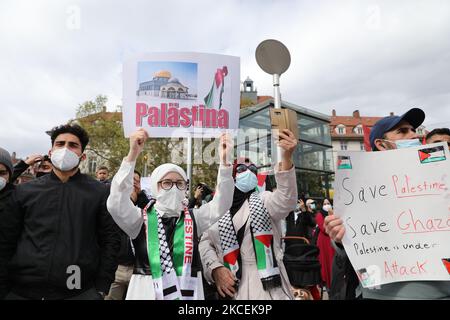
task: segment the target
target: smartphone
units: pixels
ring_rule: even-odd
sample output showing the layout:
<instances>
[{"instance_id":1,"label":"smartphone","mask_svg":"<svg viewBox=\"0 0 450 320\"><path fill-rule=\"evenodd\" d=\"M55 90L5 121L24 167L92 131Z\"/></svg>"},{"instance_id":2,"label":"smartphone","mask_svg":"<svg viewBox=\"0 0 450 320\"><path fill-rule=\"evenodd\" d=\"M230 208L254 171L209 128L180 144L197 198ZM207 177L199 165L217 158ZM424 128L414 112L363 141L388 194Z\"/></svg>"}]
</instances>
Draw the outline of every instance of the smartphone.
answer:
<instances>
[{"instance_id":1,"label":"smartphone","mask_svg":"<svg viewBox=\"0 0 450 320\"><path fill-rule=\"evenodd\" d=\"M295 111L288 109L280 109L270 108L270 113L271 125L272 129L276 129L280 131L284 129L288 129L293 133L297 140L299 139L299 134L297 118L297 114Z\"/></svg>"}]
</instances>

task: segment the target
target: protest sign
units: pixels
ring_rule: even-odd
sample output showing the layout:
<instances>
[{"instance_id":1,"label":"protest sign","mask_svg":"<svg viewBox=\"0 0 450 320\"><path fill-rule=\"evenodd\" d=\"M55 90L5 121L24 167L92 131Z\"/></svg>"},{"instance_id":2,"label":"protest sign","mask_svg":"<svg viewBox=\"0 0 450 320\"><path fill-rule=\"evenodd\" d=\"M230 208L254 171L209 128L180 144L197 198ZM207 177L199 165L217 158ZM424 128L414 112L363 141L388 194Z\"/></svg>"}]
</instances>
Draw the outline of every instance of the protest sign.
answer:
<instances>
[{"instance_id":1,"label":"protest sign","mask_svg":"<svg viewBox=\"0 0 450 320\"><path fill-rule=\"evenodd\" d=\"M450 192L449 187L450 159L447 145L440 143L411 148L379 152L357 152L345 151L339 152L336 171L335 214L343 219L346 231L343 240L346 252L363 286L372 287L394 282L429 280L450 280L450 274L447 268L450 256Z\"/></svg>"},{"instance_id":2,"label":"protest sign","mask_svg":"<svg viewBox=\"0 0 450 320\"><path fill-rule=\"evenodd\" d=\"M240 59L236 57L223 55L195 53L155 53L141 55L125 61L123 69L123 117L124 133L127 138L138 126L146 129L152 137L182 137L193 136L212 137L217 136L225 130L238 128L240 105Z\"/></svg>"}]
</instances>

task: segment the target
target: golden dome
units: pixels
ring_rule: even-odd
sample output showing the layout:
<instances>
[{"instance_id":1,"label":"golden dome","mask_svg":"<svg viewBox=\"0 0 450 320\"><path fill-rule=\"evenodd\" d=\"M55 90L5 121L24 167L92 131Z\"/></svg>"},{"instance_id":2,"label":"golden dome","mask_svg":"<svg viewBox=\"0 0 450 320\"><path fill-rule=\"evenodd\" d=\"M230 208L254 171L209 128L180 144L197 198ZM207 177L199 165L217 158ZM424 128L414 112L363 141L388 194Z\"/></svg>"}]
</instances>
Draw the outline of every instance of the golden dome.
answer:
<instances>
[{"instance_id":1,"label":"golden dome","mask_svg":"<svg viewBox=\"0 0 450 320\"><path fill-rule=\"evenodd\" d=\"M159 71L154 74L154 77L169 78L171 78L171 73L169 71L161 70L163 71Z\"/></svg>"}]
</instances>

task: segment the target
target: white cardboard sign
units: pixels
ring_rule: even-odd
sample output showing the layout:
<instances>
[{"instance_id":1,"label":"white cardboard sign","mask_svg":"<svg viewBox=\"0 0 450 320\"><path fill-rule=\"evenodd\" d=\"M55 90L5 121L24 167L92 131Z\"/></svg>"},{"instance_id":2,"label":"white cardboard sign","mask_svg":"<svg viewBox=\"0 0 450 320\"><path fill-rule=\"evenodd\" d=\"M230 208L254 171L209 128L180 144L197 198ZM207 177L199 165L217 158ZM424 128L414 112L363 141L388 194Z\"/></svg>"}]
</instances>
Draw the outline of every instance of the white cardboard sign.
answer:
<instances>
[{"instance_id":1,"label":"white cardboard sign","mask_svg":"<svg viewBox=\"0 0 450 320\"><path fill-rule=\"evenodd\" d=\"M180 137L195 136L213 137L228 129L238 129L240 105L240 57L213 54L195 53L153 53L140 55L125 61L123 69L123 117L124 133L127 138L138 126L146 129L152 137Z\"/></svg>"},{"instance_id":2,"label":"white cardboard sign","mask_svg":"<svg viewBox=\"0 0 450 320\"><path fill-rule=\"evenodd\" d=\"M336 173L335 214L343 219L346 230L343 241L346 252L364 287L372 287L394 282L429 280L450 280L449 260L450 256L450 158L447 144L440 143L405 149L379 152L338 152L338 160Z\"/></svg>"}]
</instances>

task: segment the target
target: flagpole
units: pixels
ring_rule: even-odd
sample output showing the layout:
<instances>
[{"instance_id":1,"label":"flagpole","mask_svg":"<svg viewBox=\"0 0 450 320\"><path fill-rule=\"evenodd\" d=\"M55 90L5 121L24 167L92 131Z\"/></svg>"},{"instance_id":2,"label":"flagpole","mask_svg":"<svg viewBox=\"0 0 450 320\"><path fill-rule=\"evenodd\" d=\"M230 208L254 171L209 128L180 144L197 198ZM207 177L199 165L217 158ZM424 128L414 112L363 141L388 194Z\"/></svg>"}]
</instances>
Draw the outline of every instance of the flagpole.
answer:
<instances>
[{"instance_id":1,"label":"flagpole","mask_svg":"<svg viewBox=\"0 0 450 320\"><path fill-rule=\"evenodd\" d=\"M187 169L188 183L189 183L188 187L189 193L191 193L192 187L192 139L193 139L191 135L189 135L188 138L188 145L187 164Z\"/></svg>"}]
</instances>

